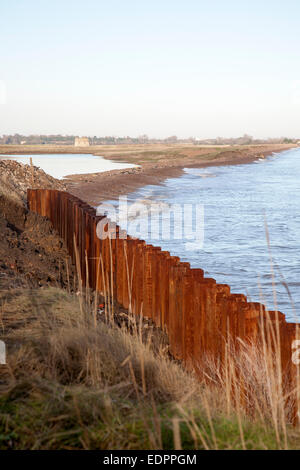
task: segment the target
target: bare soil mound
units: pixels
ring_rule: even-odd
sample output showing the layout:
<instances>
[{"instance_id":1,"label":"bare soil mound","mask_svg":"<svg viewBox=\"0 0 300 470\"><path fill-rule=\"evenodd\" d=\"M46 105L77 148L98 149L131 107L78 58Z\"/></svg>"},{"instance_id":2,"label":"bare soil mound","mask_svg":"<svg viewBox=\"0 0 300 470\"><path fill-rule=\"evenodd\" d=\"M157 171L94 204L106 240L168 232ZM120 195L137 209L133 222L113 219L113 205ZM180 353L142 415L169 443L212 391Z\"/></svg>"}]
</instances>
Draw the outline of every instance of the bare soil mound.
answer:
<instances>
[{"instance_id":1,"label":"bare soil mound","mask_svg":"<svg viewBox=\"0 0 300 470\"><path fill-rule=\"evenodd\" d=\"M35 287L49 285L64 287L72 283L73 271L69 261L69 255L62 241L47 219L31 212L26 207L26 192L28 187L45 187L64 190L64 185L38 168L12 161L1 160L0 166L0 289L9 289L17 287Z\"/></svg>"},{"instance_id":2,"label":"bare soil mound","mask_svg":"<svg viewBox=\"0 0 300 470\"><path fill-rule=\"evenodd\" d=\"M26 196L27 188L44 188L65 190L65 184L47 174L38 167L29 165L24 165L13 160L0 160L0 193L20 203L26 204Z\"/></svg>"}]
</instances>

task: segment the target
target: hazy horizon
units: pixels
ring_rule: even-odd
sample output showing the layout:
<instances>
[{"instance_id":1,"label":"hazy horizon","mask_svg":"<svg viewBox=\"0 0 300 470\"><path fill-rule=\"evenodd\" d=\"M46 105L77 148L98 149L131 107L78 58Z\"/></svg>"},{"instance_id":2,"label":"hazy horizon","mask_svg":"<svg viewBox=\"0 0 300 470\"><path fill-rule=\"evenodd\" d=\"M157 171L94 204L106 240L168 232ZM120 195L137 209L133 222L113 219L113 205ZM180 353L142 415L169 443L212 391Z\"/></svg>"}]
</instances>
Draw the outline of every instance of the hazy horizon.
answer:
<instances>
[{"instance_id":1,"label":"hazy horizon","mask_svg":"<svg viewBox=\"0 0 300 470\"><path fill-rule=\"evenodd\" d=\"M174 0L145 2L113 0L109 2L90 0L84 2L55 0L50 3L28 0L23 3L13 0L0 6L0 31L2 64L0 78L0 134L50 134L135 136L146 134L151 138L164 138L173 134L183 138L194 137L199 138L234 137L249 134L257 138L297 137L299 133L300 103L300 65L297 59L300 43L299 36L300 4L294 0L280 1L272 0L247 2L214 0L210 2L190 0L184 3Z\"/></svg>"},{"instance_id":2,"label":"hazy horizon","mask_svg":"<svg viewBox=\"0 0 300 470\"><path fill-rule=\"evenodd\" d=\"M279 137L273 137L259 138L255 136L251 136L247 133L243 135L238 136L228 136L230 137L218 136L206 137L200 138L195 136L183 137L179 137L175 135L167 135L159 137L153 136L147 134L139 135L104 135L72 134L57 133L49 134L42 133L44 134L31 133L26 134L18 132L14 134L4 133L0 134L0 138L3 138L5 136L12 136L16 135L23 136L27 138L35 136L42 137L40 136L50 137L54 136L71 137L86 137L91 140L94 138L104 139L107 138L124 139L128 138L133 139L140 139L144 138L146 143L147 140L152 141L162 141L170 139L176 137L178 140L178 142L183 141L187 141L192 138L194 142L200 142L216 140L220 139L221 141L226 140L237 140L242 138L246 136L250 138L254 141L260 141L267 142L268 140L272 141L288 138L284 134ZM299 136L292 136L287 139L294 140L300 140Z\"/></svg>"}]
</instances>

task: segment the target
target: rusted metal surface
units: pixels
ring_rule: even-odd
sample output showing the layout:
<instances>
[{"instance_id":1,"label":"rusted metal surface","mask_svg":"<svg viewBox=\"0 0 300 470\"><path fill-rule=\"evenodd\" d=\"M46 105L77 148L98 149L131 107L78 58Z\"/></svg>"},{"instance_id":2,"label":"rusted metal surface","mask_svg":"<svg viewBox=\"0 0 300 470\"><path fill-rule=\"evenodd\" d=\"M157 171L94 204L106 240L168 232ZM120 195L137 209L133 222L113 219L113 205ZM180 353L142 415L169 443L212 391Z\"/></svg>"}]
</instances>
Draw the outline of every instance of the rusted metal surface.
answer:
<instances>
[{"instance_id":1,"label":"rusted metal surface","mask_svg":"<svg viewBox=\"0 0 300 470\"><path fill-rule=\"evenodd\" d=\"M205 278L202 269L191 269L190 265L152 245L147 245L145 241L131 238L120 228L116 226L116 239L105 238L99 239L96 232L98 222L104 218L97 216L94 209L70 194L56 190L28 189L28 203L29 209L49 218L59 234L65 241L73 262L75 262L75 243L80 262L81 276L83 284L114 297L117 302L135 314L149 317L168 334L171 351L175 358L182 360L187 366L199 372L204 357L211 357L222 363L225 357L225 346L227 339L231 340L234 348L238 349L241 344L260 344L262 333L270 327L273 334L268 333L269 348L274 348L279 345L281 366L284 380L294 387L296 382L297 368L292 361L292 352L293 340L300 339L297 324L287 323L283 314L279 312L267 312L262 304L249 302L243 294L230 294L230 286L223 284L217 284L214 279Z\"/></svg>"}]
</instances>

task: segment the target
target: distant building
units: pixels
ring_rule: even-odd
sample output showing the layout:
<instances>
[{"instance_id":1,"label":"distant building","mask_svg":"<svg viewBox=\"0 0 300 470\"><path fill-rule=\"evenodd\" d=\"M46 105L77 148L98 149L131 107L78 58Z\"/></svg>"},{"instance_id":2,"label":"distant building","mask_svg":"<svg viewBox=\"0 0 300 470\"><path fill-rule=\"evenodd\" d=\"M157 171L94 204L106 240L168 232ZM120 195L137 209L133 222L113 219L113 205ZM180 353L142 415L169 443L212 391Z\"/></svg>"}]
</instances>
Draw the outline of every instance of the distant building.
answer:
<instances>
[{"instance_id":1,"label":"distant building","mask_svg":"<svg viewBox=\"0 0 300 470\"><path fill-rule=\"evenodd\" d=\"M89 140L87 137L76 137L75 140L75 144L74 142L75 147L88 147L90 145Z\"/></svg>"}]
</instances>

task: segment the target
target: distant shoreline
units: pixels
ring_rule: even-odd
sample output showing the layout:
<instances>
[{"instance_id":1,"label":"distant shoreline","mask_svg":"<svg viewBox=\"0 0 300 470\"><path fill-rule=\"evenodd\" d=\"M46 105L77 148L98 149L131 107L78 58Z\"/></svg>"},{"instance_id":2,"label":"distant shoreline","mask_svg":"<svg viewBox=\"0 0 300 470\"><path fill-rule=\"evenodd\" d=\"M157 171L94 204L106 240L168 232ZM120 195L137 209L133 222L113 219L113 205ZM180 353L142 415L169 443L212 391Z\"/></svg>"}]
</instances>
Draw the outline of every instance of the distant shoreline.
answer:
<instances>
[{"instance_id":1,"label":"distant shoreline","mask_svg":"<svg viewBox=\"0 0 300 470\"><path fill-rule=\"evenodd\" d=\"M101 173L81 175L69 175L65 181L67 186L67 190L81 199L94 206L105 200L116 200L119 196L128 194L138 189L147 185L155 185L163 183L166 179L178 177L184 173L184 168L201 168L228 165L234 165L251 163L259 159L269 156L273 153L277 153L296 148L296 146L288 146L282 147L274 146L273 148L263 149L247 149L247 151L229 152L231 151L223 152L216 156L205 155L200 159L183 159L177 162L170 162L144 164L139 168L131 168Z\"/></svg>"},{"instance_id":2,"label":"distant shoreline","mask_svg":"<svg viewBox=\"0 0 300 470\"><path fill-rule=\"evenodd\" d=\"M222 146L218 147L202 146L184 146L179 145L129 145L77 147L67 146L0 146L0 154L12 155L41 154L90 154L102 156L110 160L125 163L133 163L141 166L135 168L131 168L98 173L93 173L68 176L64 181L68 191L81 199L94 206L98 205L102 200L117 199L120 195L124 195L134 191L139 188L151 184L160 184L168 178L177 177L183 174L184 168L201 168L213 166L244 164L250 163L260 158L266 157L275 152L281 152L298 147L294 144L289 144L237 146Z\"/></svg>"}]
</instances>

